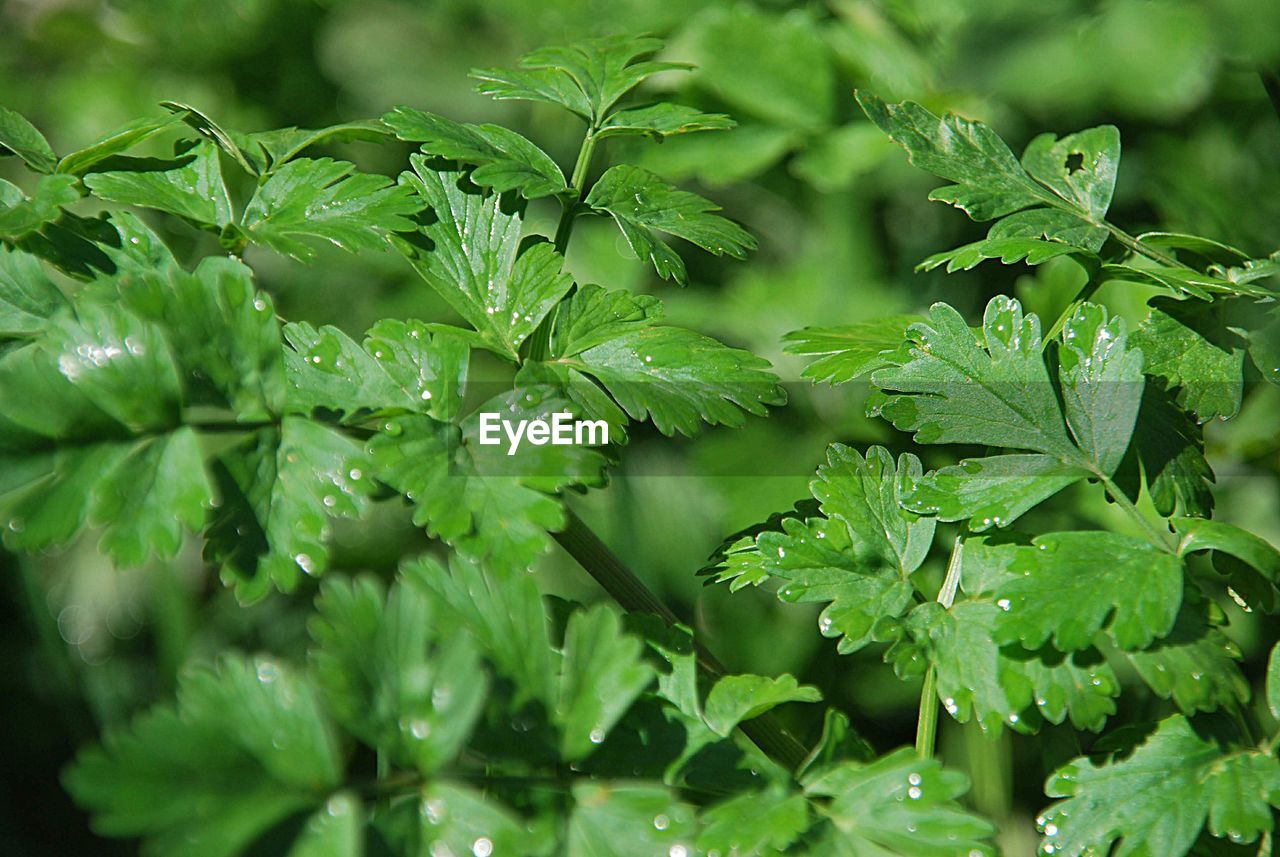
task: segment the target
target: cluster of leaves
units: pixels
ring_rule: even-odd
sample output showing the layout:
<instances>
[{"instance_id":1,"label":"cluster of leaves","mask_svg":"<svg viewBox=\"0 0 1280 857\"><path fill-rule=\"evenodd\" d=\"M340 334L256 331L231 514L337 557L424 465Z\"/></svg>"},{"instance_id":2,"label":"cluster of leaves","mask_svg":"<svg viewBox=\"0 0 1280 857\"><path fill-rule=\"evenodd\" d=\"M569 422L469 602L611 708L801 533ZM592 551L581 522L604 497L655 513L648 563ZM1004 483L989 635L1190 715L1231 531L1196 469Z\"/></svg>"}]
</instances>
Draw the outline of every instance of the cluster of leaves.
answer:
<instances>
[{"instance_id":1,"label":"cluster of leaves","mask_svg":"<svg viewBox=\"0 0 1280 857\"><path fill-rule=\"evenodd\" d=\"M0 184L0 518L5 546L29 552L59 547L93 527L106 554L123 566L176 555L188 531L202 537L205 558L244 603L291 591L328 570L332 519L360 519L375 502L408 502L414 521L451 550L446 563L430 557L404 561L393 583L332 573L320 584L307 663L230 653L184 671L173 703L160 704L82 753L65 782L104 835L143 838L148 853L209 856L238 854L601 854L864 853L990 854L990 826L958 805L966 779L904 749L874 760L840 713L828 712L823 740L798 769L776 764L736 730L784 702L819 702L819 693L790 677L710 674L686 630L597 608L544 604L527 569L566 521L563 494L601 484L632 420L649 420L663 434L692 434L704 424L734 425L785 400L764 360L663 320L659 300L574 281L562 262L575 217L605 215L660 277L685 282L685 266L665 235L738 257L754 242L707 201L634 166L614 165L588 184L597 142L622 135L663 137L730 127L729 119L670 104L617 106L638 83L675 65L643 59L660 49L656 40L611 38L529 54L518 69L476 72L483 93L560 105L588 124L571 180L536 144L510 131L401 108L376 121L248 134L226 129L191 106L167 102L168 116L135 122L61 159L23 116L0 110L0 144L39 175L32 194ZM338 328L282 321L241 256L252 246L307 262L318 240L352 252L394 247L466 325L387 318L358 341ZM479 443L479 413L520 420L564 412L613 427L607 447L523 444L515 453ZM394 136L421 146L397 181L307 151L334 140L387 140ZM223 251L185 266L143 218L121 206L145 207L179 219ZM510 385L495 395L467 396L470 356L482 349L510 366ZM559 199L562 219L553 241L525 232L526 205L545 196ZM136 146L176 136L171 159L129 156ZM113 203L108 213L85 213L95 200Z\"/></svg>"},{"instance_id":2,"label":"cluster of leaves","mask_svg":"<svg viewBox=\"0 0 1280 857\"><path fill-rule=\"evenodd\" d=\"M1272 831L1280 790L1274 721L1280 666L1273 654L1267 692L1272 717L1251 704L1251 688L1236 665L1241 650L1226 636L1227 606L1272 614L1279 608L1280 552L1257 536L1211 516L1213 473L1202 452L1201 425L1240 411L1247 355L1262 379L1276 384L1275 276L1280 255L1260 260L1209 239L1159 232L1132 237L1106 220L1120 154L1119 134L1112 126L1032 140L1020 161L991 129L977 122L858 94L867 116L906 150L912 162L953 183L930 194L981 220L996 220L986 239L931 257L920 268L968 269L987 259L1034 264L1069 255L1083 266L1089 281L1049 330L1010 297L991 299L977 329L947 304L934 304L927 317L894 317L852 327L804 329L790 336L790 350L817 357L805 374L838 384L869 375L869 410L922 444L969 444L987 452L926 472L916 455L834 445L810 486L813 498L726 542L709 572L735 589L776 580L781 600L825 603L818 626L844 653L885 642L884 658L901 678L925 677L921 716L926 733L938 703L957 721L1027 733L1067 721L1077 730L1100 732L1115 713L1128 676L1146 687L1154 720L1115 729L1050 777L1045 792L1056 800L1039 819L1044 855L1221 853L1214 837L1247 844ZM1037 532L1012 525L1077 482L1094 484L1126 517L1112 530ZM1134 330L1089 297L1113 280L1158 287L1147 316ZM939 523L959 522L942 584L922 573Z\"/></svg>"}]
</instances>

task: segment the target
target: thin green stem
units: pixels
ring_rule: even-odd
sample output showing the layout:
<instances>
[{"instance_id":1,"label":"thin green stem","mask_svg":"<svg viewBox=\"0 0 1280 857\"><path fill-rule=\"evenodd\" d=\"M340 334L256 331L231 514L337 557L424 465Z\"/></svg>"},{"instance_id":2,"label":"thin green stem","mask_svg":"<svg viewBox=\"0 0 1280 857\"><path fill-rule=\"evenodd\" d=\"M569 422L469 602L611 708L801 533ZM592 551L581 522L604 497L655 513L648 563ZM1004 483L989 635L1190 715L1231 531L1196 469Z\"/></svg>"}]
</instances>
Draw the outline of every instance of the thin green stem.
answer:
<instances>
[{"instance_id":1,"label":"thin green stem","mask_svg":"<svg viewBox=\"0 0 1280 857\"><path fill-rule=\"evenodd\" d=\"M566 507L567 522L563 531L554 534L557 541L602 587L625 611L653 614L669 625L680 623L679 617L656 596L645 585L572 510ZM797 770L807 756L807 749L781 723L771 712L743 723L739 726L744 734L766 754L792 771ZM726 668L703 646L695 640L698 667L710 678L718 678L727 674Z\"/></svg>"},{"instance_id":2,"label":"thin green stem","mask_svg":"<svg viewBox=\"0 0 1280 857\"><path fill-rule=\"evenodd\" d=\"M917 753L923 758L932 758L935 751L939 703L937 697L937 679L935 669L931 664L926 673L921 692L917 727L916 744ZM937 598L938 603L945 609L950 609L954 602L961 576L963 552L963 534L956 536L950 556L945 576Z\"/></svg>"},{"instance_id":3,"label":"thin green stem","mask_svg":"<svg viewBox=\"0 0 1280 857\"><path fill-rule=\"evenodd\" d=\"M1157 528L1136 506L1124 493L1109 476L1095 471L1095 475L1100 479L1109 497L1137 524L1144 534L1153 545L1167 552L1173 552L1177 549L1172 535Z\"/></svg>"},{"instance_id":4,"label":"thin green stem","mask_svg":"<svg viewBox=\"0 0 1280 857\"><path fill-rule=\"evenodd\" d=\"M1108 221L1102 220L1098 225L1106 229L1116 241L1131 251L1168 267L1183 267L1172 257L1146 245L1133 236Z\"/></svg>"}]
</instances>

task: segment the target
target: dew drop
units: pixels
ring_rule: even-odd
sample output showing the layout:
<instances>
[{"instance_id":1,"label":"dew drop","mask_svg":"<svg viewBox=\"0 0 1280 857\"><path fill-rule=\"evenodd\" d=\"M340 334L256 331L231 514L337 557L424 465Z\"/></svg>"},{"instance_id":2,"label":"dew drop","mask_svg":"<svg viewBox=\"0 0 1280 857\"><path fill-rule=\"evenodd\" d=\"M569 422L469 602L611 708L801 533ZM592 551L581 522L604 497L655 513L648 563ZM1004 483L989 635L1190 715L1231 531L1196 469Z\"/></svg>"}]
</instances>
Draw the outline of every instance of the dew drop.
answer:
<instances>
[{"instance_id":1,"label":"dew drop","mask_svg":"<svg viewBox=\"0 0 1280 857\"><path fill-rule=\"evenodd\" d=\"M605 731L601 728L597 727L597 728L592 729L588 737L592 744L599 744L603 742L605 737Z\"/></svg>"},{"instance_id":2,"label":"dew drop","mask_svg":"<svg viewBox=\"0 0 1280 857\"><path fill-rule=\"evenodd\" d=\"M476 839L472 846L472 854L476 857L490 857L493 852L493 842L488 838L483 836Z\"/></svg>"},{"instance_id":3,"label":"dew drop","mask_svg":"<svg viewBox=\"0 0 1280 857\"><path fill-rule=\"evenodd\" d=\"M660 831L665 830L670 826L670 820L668 816L664 814L659 814L653 818L653 824L654 828Z\"/></svg>"},{"instance_id":4,"label":"dew drop","mask_svg":"<svg viewBox=\"0 0 1280 857\"><path fill-rule=\"evenodd\" d=\"M913 786L908 789L908 797L913 800L919 800L922 796L922 791L919 787Z\"/></svg>"},{"instance_id":5,"label":"dew drop","mask_svg":"<svg viewBox=\"0 0 1280 857\"><path fill-rule=\"evenodd\" d=\"M304 553L299 553L294 556L294 562L307 574L312 576L315 572L315 567L314 562L308 554Z\"/></svg>"}]
</instances>

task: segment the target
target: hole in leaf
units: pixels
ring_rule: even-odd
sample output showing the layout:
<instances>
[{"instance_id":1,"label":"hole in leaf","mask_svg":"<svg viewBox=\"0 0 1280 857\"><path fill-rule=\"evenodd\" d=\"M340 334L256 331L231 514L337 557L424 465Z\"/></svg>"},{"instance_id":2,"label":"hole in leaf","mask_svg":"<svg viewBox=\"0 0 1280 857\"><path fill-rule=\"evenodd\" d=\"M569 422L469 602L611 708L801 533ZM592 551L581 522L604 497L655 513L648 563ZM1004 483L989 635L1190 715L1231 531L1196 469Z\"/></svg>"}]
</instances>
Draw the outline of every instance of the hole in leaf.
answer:
<instances>
[{"instance_id":1,"label":"hole in leaf","mask_svg":"<svg viewBox=\"0 0 1280 857\"><path fill-rule=\"evenodd\" d=\"M1084 166L1084 157L1082 153L1074 152L1067 156L1065 165L1068 175L1073 174L1082 170Z\"/></svg>"}]
</instances>

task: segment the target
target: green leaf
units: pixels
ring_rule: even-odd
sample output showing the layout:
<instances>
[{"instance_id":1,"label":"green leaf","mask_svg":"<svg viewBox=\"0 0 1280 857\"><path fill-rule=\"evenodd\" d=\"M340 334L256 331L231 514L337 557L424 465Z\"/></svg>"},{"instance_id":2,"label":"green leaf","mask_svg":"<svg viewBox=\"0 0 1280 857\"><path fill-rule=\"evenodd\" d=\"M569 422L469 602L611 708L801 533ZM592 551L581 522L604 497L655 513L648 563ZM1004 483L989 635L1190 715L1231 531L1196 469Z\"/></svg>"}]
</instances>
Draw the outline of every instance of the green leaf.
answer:
<instances>
[{"instance_id":1,"label":"green leaf","mask_svg":"<svg viewBox=\"0 0 1280 857\"><path fill-rule=\"evenodd\" d=\"M1236 663L1241 657L1241 649L1217 628L1225 622L1218 608L1189 588L1184 593L1184 602L1171 632L1146 649L1119 654L1128 660L1141 678L1159 698L1172 700L1186 714L1242 704L1250 695L1249 685Z\"/></svg>"},{"instance_id":2,"label":"green leaf","mask_svg":"<svg viewBox=\"0 0 1280 857\"><path fill-rule=\"evenodd\" d=\"M26 119L15 111L0 106L0 155L11 152L19 157L33 170L43 173L53 172L57 161L56 156L44 136Z\"/></svg>"},{"instance_id":3,"label":"green leaf","mask_svg":"<svg viewBox=\"0 0 1280 857\"><path fill-rule=\"evenodd\" d=\"M1226 325L1222 304L1204 304L1200 301L1152 300L1150 314L1134 334L1134 343L1145 355L1147 372L1162 381L1166 389L1177 389L1177 404L1196 415L1201 424L1215 418L1228 419L1238 414L1243 392L1243 363L1247 340Z\"/></svg>"},{"instance_id":4,"label":"green leaf","mask_svg":"<svg viewBox=\"0 0 1280 857\"><path fill-rule=\"evenodd\" d=\"M1219 551L1233 556L1259 572L1273 583L1280 583L1280 551L1264 539L1226 522L1196 518L1175 518L1170 521L1178 538L1178 555L1183 556L1205 550Z\"/></svg>"},{"instance_id":5,"label":"green leaf","mask_svg":"<svg viewBox=\"0 0 1280 857\"><path fill-rule=\"evenodd\" d=\"M1137 500L1141 476L1145 479L1152 502L1159 514L1168 517L1179 509L1182 514L1207 517L1213 512L1214 500L1211 488L1215 478L1204 453L1203 432L1191 416L1175 404L1170 395L1153 383L1145 386L1127 463L1122 463L1115 477L1132 500Z\"/></svg>"},{"instance_id":6,"label":"green leaf","mask_svg":"<svg viewBox=\"0 0 1280 857\"><path fill-rule=\"evenodd\" d=\"M687 68L684 64L638 60L659 50L663 43L656 39L615 35L577 42L568 46L544 48L525 55L520 61L520 68L473 70L471 76L479 81L478 90L499 100L514 99L538 101L558 105L573 112L594 127L599 127L609 110L622 96L652 75L662 71Z\"/></svg>"},{"instance_id":7,"label":"green leaf","mask_svg":"<svg viewBox=\"0 0 1280 857\"><path fill-rule=\"evenodd\" d=\"M986 239L929 257L917 266L917 270L933 270L946 261L948 273L971 269L986 259L999 258L1003 264L1011 264L1025 260L1028 265L1037 265L1059 256L1072 255L1086 268L1093 269L1099 264L1096 255L1109 236L1106 230L1086 223L1073 214L1049 208L1037 208L1009 214L992 225Z\"/></svg>"},{"instance_id":8,"label":"green leaf","mask_svg":"<svg viewBox=\"0 0 1280 857\"><path fill-rule=\"evenodd\" d=\"M659 238L657 232L684 239L718 256L727 254L735 258L743 258L747 250L756 248L756 241L736 223L713 213L720 207L698 195L677 189L649 171L628 165L618 165L607 170L593 186L585 203L596 211L612 216L633 251L640 259L651 261L660 277L685 285L688 281L684 263L672 247Z\"/></svg>"},{"instance_id":9,"label":"green leaf","mask_svg":"<svg viewBox=\"0 0 1280 857\"><path fill-rule=\"evenodd\" d=\"M414 320L385 319L369 330L362 347L336 327L324 326L318 330L304 322L286 324L283 333L292 348L284 352L285 371L290 385L290 407L306 413L318 408L343 412L348 423L367 411L403 411L421 413L446 421L458 411L466 381L468 348L461 339L438 333L434 337L424 323Z\"/></svg>"},{"instance_id":10,"label":"green leaf","mask_svg":"<svg viewBox=\"0 0 1280 857\"><path fill-rule=\"evenodd\" d=\"M639 639L623 633L616 614L604 604L575 613L570 618L566 629L556 715L561 728L561 756L567 760L578 760L588 755L601 743L638 696L654 679L654 669L640 657L644 645Z\"/></svg>"},{"instance_id":11,"label":"green leaf","mask_svg":"<svg viewBox=\"0 0 1280 857\"><path fill-rule=\"evenodd\" d=\"M290 127L244 135L244 144L248 150L244 154L252 160L260 173L271 173L313 146L331 143L360 141L369 142L381 142L392 136L391 131L379 120L358 120L338 124L319 129L301 129Z\"/></svg>"},{"instance_id":12,"label":"green leaf","mask_svg":"<svg viewBox=\"0 0 1280 857\"><path fill-rule=\"evenodd\" d=\"M517 359L519 346L571 287L573 279L561 270L563 259L548 243L537 243L520 254L523 220L523 207L510 197L481 192L459 172L435 172L421 155L410 157L415 172L402 174L401 184L414 189L420 200L434 212L435 221L421 227L420 234L396 242L422 276L482 336L492 349L512 360Z\"/></svg>"},{"instance_id":13,"label":"green leaf","mask_svg":"<svg viewBox=\"0 0 1280 857\"><path fill-rule=\"evenodd\" d=\"M361 173L350 163L323 158L292 160L277 169L258 188L245 210L242 226L249 239L264 244L281 253L302 261L311 261L315 252L300 238L321 238L348 252L383 248L388 233L414 230L414 223L407 217L418 212L421 206L404 187L383 176Z\"/></svg>"},{"instance_id":14,"label":"green leaf","mask_svg":"<svg viewBox=\"0 0 1280 857\"><path fill-rule=\"evenodd\" d=\"M198 533L204 525L207 510L214 507L214 493L204 466L204 454L194 431L184 427L170 434L142 440L114 468L104 472L95 486L91 521L104 527L99 548L112 557L117 566L134 567L142 565L151 554L167 559L176 556L182 544L184 529Z\"/></svg>"},{"instance_id":15,"label":"green leaf","mask_svg":"<svg viewBox=\"0 0 1280 857\"><path fill-rule=\"evenodd\" d=\"M438 639L459 635L474 638L499 673L514 682L516 689L512 705L515 710L531 700L539 700L549 711L555 707L557 697L556 674L552 659L555 655L550 642L546 613L536 581L525 566L511 566L498 563L476 563L454 555L446 568L426 555L401 567L404 578L434 595Z\"/></svg>"},{"instance_id":16,"label":"green leaf","mask_svg":"<svg viewBox=\"0 0 1280 857\"><path fill-rule=\"evenodd\" d=\"M1033 180L999 136L984 124L950 114L940 118L914 102L890 104L864 91L858 91L855 96L868 118L907 151L911 163L955 184L931 192L930 198L945 201L965 211L975 220L989 220L1038 204L1050 203L1055 199L1051 193Z\"/></svg>"},{"instance_id":17,"label":"green leaf","mask_svg":"<svg viewBox=\"0 0 1280 857\"><path fill-rule=\"evenodd\" d=\"M890 364L885 355L902 346L910 326L922 320L918 315L886 316L873 321L838 327L820 328L809 327L789 333L784 337L786 353L819 356L801 372L804 378L838 384L849 381Z\"/></svg>"},{"instance_id":18,"label":"green leaf","mask_svg":"<svg viewBox=\"0 0 1280 857\"><path fill-rule=\"evenodd\" d=\"M574 356L621 335L647 327L663 318L663 308L659 299L646 295L634 295L623 290L607 290L595 284L585 284L559 306L552 335L551 354L558 357Z\"/></svg>"},{"instance_id":19,"label":"green leaf","mask_svg":"<svg viewBox=\"0 0 1280 857\"><path fill-rule=\"evenodd\" d=\"M1155 732L1127 758L1094 763L1083 757L1068 763L1049 778L1045 788L1050 797L1065 798L1051 806L1040 819L1045 835L1040 849L1072 857L1107 852L1118 842L1117 855L1186 854L1207 822L1211 834L1238 842L1252 842L1274 826L1271 807L1280 807L1280 762L1255 750L1227 750L1213 736L1200 734L1186 718L1176 714L1160 722Z\"/></svg>"},{"instance_id":20,"label":"green leaf","mask_svg":"<svg viewBox=\"0 0 1280 857\"><path fill-rule=\"evenodd\" d=\"M896 365L873 372L872 383L886 390L897 392L875 408L901 430L914 432L919 443L972 443L1044 452L1067 462L1080 456L1068 439L1058 401L1043 360L1040 325L1036 315L1024 316L1019 302L1000 295L987 304L979 342L958 312L946 304L933 304L929 321L911 325L907 333L911 347L906 356L894 354Z\"/></svg>"},{"instance_id":21,"label":"green leaf","mask_svg":"<svg viewBox=\"0 0 1280 857\"><path fill-rule=\"evenodd\" d=\"M703 131L728 130L735 127L736 123L726 115L717 113L709 114L688 106L664 102L645 106L618 111L611 115L594 135L596 139L618 136L644 135L658 141L677 135Z\"/></svg>"},{"instance_id":22,"label":"green leaf","mask_svg":"<svg viewBox=\"0 0 1280 857\"><path fill-rule=\"evenodd\" d=\"M232 204L223 180L217 147L208 142L201 142L186 154L173 161L139 161L137 171L118 170L93 173L84 177L84 184L99 198L120 203L162 210L206 226L224 227L234 220Z\"/></svg>"},{"instance_id":23,"label":"green leaf","mask_svg":"<svg viewBox=\"0 0 1280 857\"><path fill-rule=\"evenodd\" d=\"M829 446L827 463L818 467L816 479L810 483L810 489L828 518L843 522L848 526L855 545L870 552L874 559L895 570L904 579L922 564L931 546L936 522L931 518L922 518L902 508L900 501L902 486L920 478L922 468L919 459L911 454L902 454L895 465L891 454L881 446L869 446L865 459L853 449L840 444Z\"/></svg>"},{"instance_id":24,"label":"green leaf","mask_svg":"<svg viewBox=\"0 0 1280 857\"><path fill-rule=\"evenodd\" d=\"M968 789L968 780L962 773L944 770L937 761L922 759L910 748L901 748L869 764L845 763L808 778L803 785L808 796L831 798L827 813L832 823L830 832L818 848L818 853L884 855L888 857L951 857L958 854L991 856L997 852L987 840L995 833L991 824L963 809L957 801Z\"/></svg>"},{"instance_id":25,"label":"green leaf","mask_svg":"<svg viewBox=\"0 0 1280 857\"><path fill-rule=\"evenodd\" d=\"M1130 650L1146 647L1171 632L1182 600L1183 570L1181 560L1156 548L1144 540L1108 532L1067 532L1038 536L1031 547L1020 548L1010 568L1013 578L997 589L1002 614L995 625L995 641L1000 644L1017 642L1034 651L1050 640L1060 651L1073 651L1091 646L1098 631L1107 626L1119 647Z\"/></svg>"},{"instance_id":26,"label":"green leaf","mask_svg":"<svg viewBox=\"0 0 1280 857\"><path fill-rule=\"evenodd\" d=\"M244 135L227 131L198 109L190 105L178 102L162 101L160 106L178 116L181 120L194 129L231 157L249 174L257 175L260 171L236 139L244 140Z\"/></svg>"},{"instance_id":27,"label":"green leaf","mask_svg":"<svg viewBox=\"0 0 1280 857\"><path fill-rule=\"evenodd\" d=\"M776 678L754 675L735 675L722 677L712 687L704 706L703 716L708 725L721 737L728 737L741 721L753 719L782 704L789 702L817 702L822 700L822 694L814 687L800 685L792 675L784 674Z\"/></svg>"},{"instance_id":28,"label":"green leaf","mask_svg":"<svg viewBox=\"0 0 1280 857\"><path fill-rule=\"evenodd\" d=\"M480 444L480 413L496 413L511 421L542 419L551 422L553 413L574 411L558 390L544 386L525 386L484 403L459 427L443 424L422 416L399 417L387 421L368 446L379 478L402 493L415 504L414 522L476 560L488 557L499 563L525 568L551 546L547 531L556 531L564 525L564 512L558 499L551 494L570 484L598 484L605 458L591 446L522 444L509 456L505 444Z\"/></svg>"},{"instance_id":29,"label":"green leaf","mask_svg":"<svg viewBox=\"0 0 1280 857\"><path fill-rule=\"evenodd\" d=\"M171 115L165 117L137 119L127 123L86 147L64 156L57 164L57 172L78 176L87 172L94 166L109 158L121 154L142 142L181 123L180 117Z\"/></svg>"},{"instance_id":30,"label":"green leaf","mask_svg":"<svg viewBox=\"0 0 1280 857\"><path fill-rule=\"evenodd\" d=\"M474 643L466 635L444 639L432 650L434 612L430 592L410 578L400 579L386 596L378 579L367 577L354 580L326 578L309 629L315 644L310 652L315 678L326 704L336 721L371 748L386 754L393 763L412 766L429 775L457 755L468 738L486 696L487 684Z\"/></svg>"},{"instance_id":31,"label":"green leaf","mask_svg":"<svg viewBox=\"0 0 1280 857\"><path fill-rule=\"evenodd\" d=\"M699 818L702 828L695 843L700 852L735 853L759 855L770 857L783 853L811 825L808 804L804 796L775 786L763 791L743 793L706 809Z\"/></svg>"},{"instance_id":32,"label":"green leaf","mask_svg":"<svg viewBox=\"0 0 1280 857\"><path fill-rule=\"evenodd\" d=\"M56 220L63 214L61 207L77 202L80 198L75 179L69 176L52 175L40 177L35 196L29 199L15 186L0 179L0 237L14 241L36 231L46 224Z\"/></svg>"},{"instance_id":33,"label":"green leaf","mask_svg":"<svg viewBox=\"0 0 1280 857\"><path fill-rule=\"evenodd\" d=\"M601 780L576 783L573 788L574 809L569 820L567 857L652 857L656 855L691 854L696 831L694 808L679 801L664 787L642 783L612 783Z\"/></svg>"},{"instance_id":34,"label":"green leaf","mask_svg":"<svg viewBox=\"0 0 1280 857\"><path fill-rule=\"evenodd\" d=\"M1273 718L1280 720L1280 642L1272 648L1267 667L1265 694L1267 704Z\"/></svg>"},{"instance_id":35,"label":"green leaf","mask_svg":"<svg viewBox=\"0 0 1280 857\"><path fill-rule=\"evenodd\" d=\"M1022 262L1032 266L1039 265L1058 257L1078 254L1080 250L1068 244L1034 238L990 238L929 256L917 265L918 271L931 271L945 264L947 273L971 270L983 261L998 258L1002 264L1010 265Z\"/></svg>"},{"instance_id":36,"label":"green leaf","mask_svg":"<svg viewBox=\"0 0 1280 857\"><path fill-rule=\"evenodd\" d=\"M932 515L941 521L967 520L971 532L982 532L994 527L1006 527L1027 511L1087 475L1087 471L1065 464L1050 456L1035 454L1010 454L963 460L958 464L941 468L915 480L902 497L904 507L918 514Z\"/></svg>"},{"instance_id":37,"label":"green leaf","mask_svg":"<svg viewBox=\"0 0 1280 857\"><path fill-rule=\"evenodd\" d=\"M1104 219L1109 208L1115 185L1121 146L1119 130L1115 126L1105 125L1074 133L1059 140L1052 134L1040 134L1029 143L1022 157L1022 165L1031 176L1083 212L1094 222Z\"/></svg>"},{"instance_id":38,"label":"green leaf","mask_svg":"<svg viewBox=\"0 0 1280 857\"><path fill-rule=\"evenodd\" d=\"M67 299L48 277L36 256L18 250L0 246L0 338L33 336L46 328L51 318L69 306Z\"/></svg>"},{"instance_id":39,"label":"green leaf","mask_svg":"<svg viewBox=\"0 0 1280 857\"><path fill-rule=\"evenodd\" d=\"M372 485L372 468L359 444L330 428L298 417L284 417L280 427L260 430L248 441L221 454L215 471L221 505L207 535L206 559L220 565L223 581L236 587L237 597L246 602L261 599L274 587L284 592L294 591L303 576L321 574L327 566L329 517L356 518L363 514Z\"/></svg>"},{"instance_id":40,"label":"green leaf","mask_svg":"<svg viewBox=\"0 0 1280 857\"><path fill-rule=\"evenodd\" d=\"M1034 732L1038 725L1035 715L1057 724L1069 716L1074 727L1098 731L1115 709L1113 699L1121 690L1114 672L1095 650L1086 650L1066 656L1054 651L1028 651L1016 646L998 646L994 635L1002 610L987 601L961 601L946 611L933 601L916 607L906 620L906 629L915 643L898 642L885 656L902 676L928 662L935 667L938 697L949 714L962 724L975 717L983 732L995 732L1003 725L1020 732Z\"/></svg>"},{"instance_id":41,"label":"green leaf","mask_svg":"<svg viewBox=\"0 0 1280 857\"><path fill-rule=\"evenodd\" d=\"M474 165L470 178L475 184L502 192L518 190L527 200L564 193L567 189L563 173L549 155L523 136L500 126L490 124L478 125L458 123L435 114L400 106L382 118L399 139L421 143L423 153Z\"/></svg>"},{"instance_id":42,"label":"green leaf","mask_svg":"<svg viewBox=\"0 0 1280 857\"><path fill-rule=\"evenodd\" d=\"M835 96L839 88L824 27L807 9L782 14L748 5L706 6L689 22L685 32L686 46L698 65L697 82L742 114L758 117L770 125L812 133L830 125L835 117Z\"/></svg>"},{"instance_id":43,"label":"green leaf","mask_svg":"<svg viewBox=\"0 0 1280 857\"><path fill-rule=\"evenodd\" d=\"M461 785L445 781L434 781L423 790L420 801L408 806L416 812L421 829L421 845L418 851L397 853L474 855L479 854L518 854L538 847L530 831L513 812L491 796Z\"/></svg>"},{"instance_id":44,"label":"green leaf","mask_svg":"<svg viewBox=\"0 0 1280 857\"><path fill-rule=\"evenodd\" d=\"M191 403L232 409L241 420L262 420L283 410L286 378L280 332L270 296L256 290L250 269L232 258L206 257L191 274L180 268L156 235L132 215L118 212L113 218L120 235L121 249L109 252L118 269L116 275L103 283L133 310L160 325L186 384Z\"/></svg>"},{"instance_id":45,"label":"green leaf","mask_svg":"<svg viewBox=\"0 0 1280 857\"><path fill-rule=\"evenodd\" d=\"M1124 319L1118 316L1109 318L1106 308L1096 304L1082 302L1063 326L1059 371L1066 420L1077 445L1101 473L1111 474L1115 471L1128 449L1141 402L1143 383L1143 353L1128 347Z\"/></svg>"},{"instance_id":46,"label":"green leaf","mask_svg":"<svg viewBox=\"0 0 1280 857\"><path fill-rule=\"evenodd\" d=\"M243 852L260 835L291 814L321 805L341 778L337 743L309 684L282 665L267 659L252 661L228 656L216 666L191 669L181 676L176 704L158 706L136 719L130 727L108 732L101 746L83 750L64 778L68 789L80 805L94 814L96 831L111 837L144 836L150 852L181 857L232 857Z\"/></svg>"},{"instance_id":47,"label":"green leaf","mask_svg":"<svg viewBox=\"0 0 1280 857\"><path fill-rule=\"evenodd\" d=\"M770 371L768 361L684 328L641 325L658 314L649 305L608 302L597 291L570 300L567 321L556 324L560 334L553 363L596 378L633 420L650 419L661 433L693 435L701 424L739 426L745 421L744 412L764 416L768 405L781 405L787 397ZM592 332L591 323L599 322L601 326ZM608 333L610 338L592 345Z\"/></svg>"}]
</instances>

